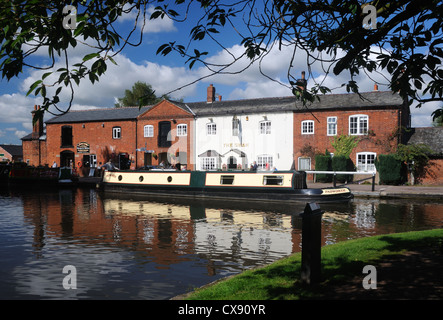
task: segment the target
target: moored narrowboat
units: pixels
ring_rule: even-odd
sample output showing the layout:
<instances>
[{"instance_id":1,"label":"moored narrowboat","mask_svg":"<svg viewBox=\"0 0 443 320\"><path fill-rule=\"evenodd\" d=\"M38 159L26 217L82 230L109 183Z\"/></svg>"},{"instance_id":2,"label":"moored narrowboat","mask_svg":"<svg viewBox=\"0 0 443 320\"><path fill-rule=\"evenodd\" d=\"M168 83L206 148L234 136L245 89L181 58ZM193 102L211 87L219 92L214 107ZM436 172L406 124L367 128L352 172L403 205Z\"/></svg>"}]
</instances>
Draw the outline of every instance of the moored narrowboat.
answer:
<instances>
[{"instance_id":1,"label":"moored narrowboat","mask_svg":"<svg viewBox=\"0 0 443 320\"><path fill-rule=\"evenodd\" d=\"M152 171L105 171L102 182L102 186L105 192L113 192L137 194L141 195L173 198L177 197L234 200L241 201L248 200L272 202L290 201L288 202L313 201L320 203L349 201L354 197L349 189L345 187L315 189L306 187L306 173L298 171L261 171L257 172L247 171L187 171L165 170L154 170Z\"/></svg>"}]
</instances>

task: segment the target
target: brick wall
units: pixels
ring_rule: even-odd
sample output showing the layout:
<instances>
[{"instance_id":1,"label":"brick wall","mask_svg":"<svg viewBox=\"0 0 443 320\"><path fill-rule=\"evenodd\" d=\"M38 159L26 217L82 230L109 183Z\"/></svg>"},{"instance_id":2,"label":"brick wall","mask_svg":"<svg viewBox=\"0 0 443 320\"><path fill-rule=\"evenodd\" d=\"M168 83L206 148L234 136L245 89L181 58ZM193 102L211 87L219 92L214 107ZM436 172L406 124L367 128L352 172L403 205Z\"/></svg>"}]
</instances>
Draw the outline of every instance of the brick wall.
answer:
<instances>
[{"instance_id":1,"label":"brick wall","mask_svg":"<svg viewBox=\"0 0 443 320\"><path fill-rule=\"evenodd\" d=\"M130 160L135 160L136 121L123 120L125 121L106 121L78 123L60 124L47 124L46 128L47 136L47 162L52 164L55 160L58 166L65 165L67 163L61 163L62 158L61 153L66 151L74 153L74 157L75 167L78 167L79 161L82 162L84 154L95 154L97 158L97 164L104 163L111 159L117 162L116 157L121 153L128 153ZM61 136L63 126L72 126L72 146L62 146ZM89 152L84 153L78 151L77 146L82 142L89 144ZM117 139L113 139L113 127L121 127L121 137Z\"/></svg>"},{"instance_id":2,"label":"brick wall","mask_svg":"<svg viewBox=\"0 0 443 320\"><path fill-rule=\"evenodd\" d=\"M23 162L29 162L29 165L36 166L42 165L49 164L47 160L46 153L46 140L33 139L31 140L22 140L23 154Z\"/></svg>"},{"instance_id":3,"label":"brick wall","mask_svg":"<svg viewBox=\"0 0 443 320\"><path fill-rule=\"evenodd\" d=\"M169 101L164 100L138 117L137 142L138 148L145 148L148 150L153 150L157 158L155 158L151 153L137 152L137 167L143 166L148 164L155 165L159 165L164 158L164 154L171 154L176 157L179 152L186 152L186 157L187 169L193 170L194 166L192 146L194 131L194 119L192 114L180 108ZM168 122L171 127L171 133L170 137L171 147L160 147L158 143L160 128L160 122ZM153 137L144 137L144 127L148 125L153 126ZM186 136L178 136L178 125L187 125L187 132ZM173 164L180 161L175 157L169 157L169 161Z\"/></svg>"},{"instance_id":4,"label":"brick wall","mask_svg":"<svg viewBox=\"0 0 443 320\"><path fill-rule=\"evenodd\" d=\"M333 140L334 136L329 136L327 130L327 117L336 117L337 121L337 136L342 134L349 135L349 117L355 115L368 115L368 135L355 135L359 140L357 147L352 152L350 157L356 166L356 154L360 152L373 152L378 155L388 153L395 149L398 143L397 131L402 122L401 110L396 108L387 109L357 110L351 111L338 109L334 110L320 111L316 110L311 113L303 112L298 112L294 113L294 158L295 168L298 169L298 161L299 157L306 157L311 158L311 170L315 170L315 154L324 154L326 149L333 154L335 151L331 143ZM309 120L313 121L314 129L314 134L302 134L302 121Z\"/></svg>"}]
</instances>

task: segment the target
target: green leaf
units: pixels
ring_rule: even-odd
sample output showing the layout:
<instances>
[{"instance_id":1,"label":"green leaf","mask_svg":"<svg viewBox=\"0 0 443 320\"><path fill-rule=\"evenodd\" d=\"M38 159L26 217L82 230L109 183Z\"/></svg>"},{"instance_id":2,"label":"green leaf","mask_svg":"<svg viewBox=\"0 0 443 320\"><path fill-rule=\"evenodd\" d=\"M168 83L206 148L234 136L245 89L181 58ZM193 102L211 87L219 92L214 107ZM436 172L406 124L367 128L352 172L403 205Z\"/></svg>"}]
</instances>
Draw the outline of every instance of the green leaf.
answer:
<instances>
[{"instance_id":1,"label":"green leaf","mask_svg":"<svg viewBox=\"0 0 443 320\"><path fill-rule=\"evenodd\" d=\"M32 84L26 95L27 97L33 90L34 92L34 90L37 86L43 82L42 80L38 80Z\"/></svg>"},{"instance_id":2,"label":"green leaf","mask_svg":"<svg viewBox=\"0 0 443 320\"><path fill-rule=\"evenodd\" d=\"M90 53L92 54L88 54L83 57L83 61L87 61L100 56L99 53Z\"/></svg>"}]
</instances>

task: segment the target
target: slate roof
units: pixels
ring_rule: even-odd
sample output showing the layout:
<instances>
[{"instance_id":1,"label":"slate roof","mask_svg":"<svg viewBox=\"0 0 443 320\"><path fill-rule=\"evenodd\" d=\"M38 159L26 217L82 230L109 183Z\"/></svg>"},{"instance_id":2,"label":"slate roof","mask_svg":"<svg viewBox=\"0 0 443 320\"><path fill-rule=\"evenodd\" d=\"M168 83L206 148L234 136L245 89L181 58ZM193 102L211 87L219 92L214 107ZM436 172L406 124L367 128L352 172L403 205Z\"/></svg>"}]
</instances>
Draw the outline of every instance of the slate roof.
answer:
<instances>
[{"instance_id":1,"label":"slate roof","mask_svg":"<svg viewBox=\"0 0 443 320\"><path fill-rule=\"evenodd\" d=\"M247 113L297 111L302 112L319 110L336 108L347 109L369 108L393 106L394 107L403 105L403 101L400 96L389 91L374 91L372 92L361 93L362 98L357 94L329 94L321 96L320 100L306 106L307 108L293 96L237 100L217 101L212 103L202 102L194 102L188 103L173 101L169 102L196 116L204 116ZM140 109L137 107L113 108L105 108L76 111L71 111L63 115L55 117L47 121L46 124L61 123L88 122L89 121L108 121L137 119L135 118L153 106L147 106Z\"/></svg>"},{"instance_id":2,"label":"slate roof","mask_svg":"<svg viewBox=\"0 0 443 320\"><path fill-rule=\"evenodd\" d=\"M268 112L297 111L301 112L312 111L327 109L345 109L372 108L394 106L403 106L403 101L400 96L389 91L375 91L371 92L361 93L361 97L357 94L328 94L320 97L320 101L316 101L305 106L293 96L239 100L217 101L210 103L205 102L185 103L197 116L204 116L230 114Z\"/></svg>"},{"instance_id":3,"label":"slate roof","mask_svg":"<svg viewBox=\"0 0 443 320\"><path fill-rule=\"evenodd\" d=\"M1 149L2 148L12 156L22 156L23 154L23 150L22 145L14 145L4 144L0 144Z\"/></svg>"},{"instance_id":4,"label":"slate roof","mask_svg":"<svg viewBox=\"0 0 443 320\"><path fill-rule=\"evenodd\" d=\"M52 118L44 123L48 123L46 124L63 123L88 122L93 121L108 121L125 120L136 119L138 115L139 115L148 110L152 106L150 106L140 108L136 107L114 108L102 108L86 110L70 111L68 113Z\"/></svg>"},{"instance_id":5,"label":"slate roof","mask_svg":"<svg viewBox=\"0 0 443 320\"><path fill-rule=\"evenodd\" d=\"M432 155L439 156L443 156L443 127L420 127L416 128L412 128L408 136L407 144L425 144L429 146L429 147L436 153Z\"/></svg>"}]
</instances>

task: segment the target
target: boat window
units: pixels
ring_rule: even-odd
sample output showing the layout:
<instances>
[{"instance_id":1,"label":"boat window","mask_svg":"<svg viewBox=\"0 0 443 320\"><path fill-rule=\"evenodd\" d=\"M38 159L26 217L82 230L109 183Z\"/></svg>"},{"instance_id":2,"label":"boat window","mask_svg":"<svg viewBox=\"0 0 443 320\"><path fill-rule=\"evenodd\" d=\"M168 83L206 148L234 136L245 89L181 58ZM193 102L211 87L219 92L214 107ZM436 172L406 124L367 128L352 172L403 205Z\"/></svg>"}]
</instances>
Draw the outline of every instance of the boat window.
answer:
<instances>
[{"instance_id":1,"label":"boat window","mask_svg":"<svg viewBox=\"0 0 443 320\"><path fill-rule=\"evenodd\" d=\"M263 184L266 185L283 185L283 181L284 177L280 175L273 175L269 176L265 175L263 178Z\"/></svg>"},{"instance_id":2,"label":"boat window","mask_svg":"<svg viewBox=\"0 0 443 320\"><path fill-rule=\"evenodd\" d=\"M232 185L234 180L234 176L232 175L222 175L220 179L220 184L225 185L230 184Z\"/></svg>"}]
</instances>

